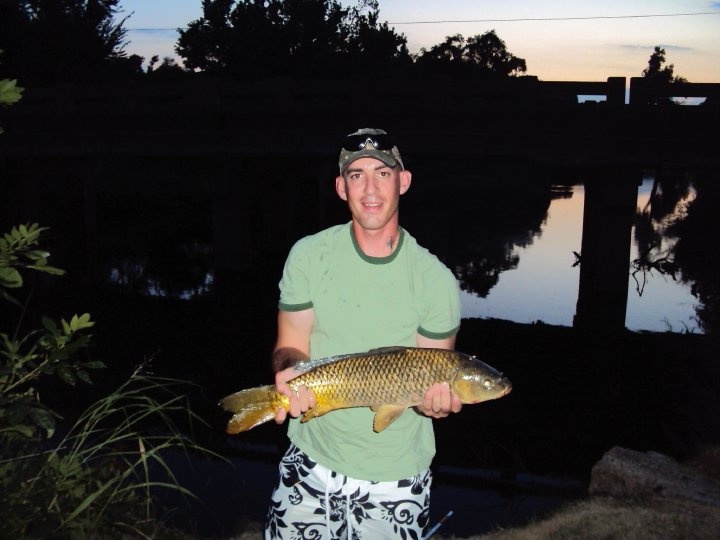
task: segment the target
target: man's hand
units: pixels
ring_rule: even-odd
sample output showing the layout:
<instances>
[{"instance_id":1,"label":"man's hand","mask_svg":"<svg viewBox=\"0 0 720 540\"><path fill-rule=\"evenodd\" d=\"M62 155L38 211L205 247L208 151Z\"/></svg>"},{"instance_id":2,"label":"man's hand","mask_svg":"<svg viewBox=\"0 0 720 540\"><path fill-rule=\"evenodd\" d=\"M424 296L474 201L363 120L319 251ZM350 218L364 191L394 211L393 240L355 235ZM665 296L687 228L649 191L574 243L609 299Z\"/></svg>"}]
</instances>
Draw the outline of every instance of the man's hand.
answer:
<instances>
[{"instance_id":1,"label":"man's hand","mask_svg":"<svg viewBox=\"0 0 720 540\"><path fill-rule=\"evenodd\" d=\"M304 413L316 405L315 397L313 392L304 386L300 386L296 392L287 385L287 381L297 376L298 372L293 367L289 367L280 371L275 374L275 382L277 391L285 395L289 398L289 411L281 408L276 412L275 420L278 424L282 424L286 419L288 414L293 417L297 417Z\"/></svg>"},{"instance_id":2,"label":"man's hand","mask_svg":"<svg viewBox=\"0 0 720 540\"><path fill-rule=\"evenodd\" d=\"M456 413L461 410L462 404L459 397L451 392L448 383L434 383L425 394L423 401L417 408L424 415L434 418L443 418L448 416L451 412Z\"/></svg>"}]
</instances>

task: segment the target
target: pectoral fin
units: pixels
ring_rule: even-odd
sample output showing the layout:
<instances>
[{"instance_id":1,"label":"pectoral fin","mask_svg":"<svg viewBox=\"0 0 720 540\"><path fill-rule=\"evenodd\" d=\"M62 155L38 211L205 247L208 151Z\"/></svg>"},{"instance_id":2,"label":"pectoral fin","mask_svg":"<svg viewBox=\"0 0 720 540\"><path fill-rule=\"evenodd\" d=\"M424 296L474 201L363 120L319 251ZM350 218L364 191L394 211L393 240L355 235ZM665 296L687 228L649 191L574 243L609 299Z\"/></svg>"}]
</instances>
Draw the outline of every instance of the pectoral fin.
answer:
<instances>
[{"instance_id":1,"label":"pectoral fin","mask_svg":"<svg viewBox=\"0 0 720 540\"><path fill-rule=\"evenodd\" d=\"M373 429L375 432L379 432L385 429L403 413L406 407L402 405L384 405L376 409L377 410L374 417L373 425Z\"/></svg>"}]
</instances>

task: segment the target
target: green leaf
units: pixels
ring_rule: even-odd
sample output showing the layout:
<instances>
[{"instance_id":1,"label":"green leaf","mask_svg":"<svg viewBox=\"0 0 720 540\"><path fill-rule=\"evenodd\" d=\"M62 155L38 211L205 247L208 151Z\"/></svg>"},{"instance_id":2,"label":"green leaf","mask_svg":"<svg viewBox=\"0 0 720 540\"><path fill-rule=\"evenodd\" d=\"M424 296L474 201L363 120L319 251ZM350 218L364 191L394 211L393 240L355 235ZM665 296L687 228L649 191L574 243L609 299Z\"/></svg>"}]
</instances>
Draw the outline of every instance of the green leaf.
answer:
<instances>
[{"instance_id":1,"label":"green leaf","mask_svg":"<svg viewBox=\"0 0 720 540\"><path fill-rule=\"evenodd\" d=\"M47 437L50 438L54 434L55 428L55 420L52 414L48 410L41 408L32 408L29 413L30 417L36 425L45 430Z\"/></svg>"},{"instance_id":2,"label":"green leaf","mask_svg":"<svg viewBox=\"0 0 720 540\"><path fill-rule=\"evenodd\" d=\"M24 422L27 417L30 410L30 406L28 402L23 400L24 401L17 401L6 408L6 415L7 421L10 425L17 426Z\"/></svg>"},{"instance_id":3,"label":"green leaf","mask_svg":"<svg viewBox=\"0 0 720 540\"><path fill-rule=\"evenodd\" d=\"M9 427L5 429L0 429L0 433L8 432L12 432L19 433L24 436L28 438L32 437L35 432L35 427L28 425L14 425Z\"/></svg>"},{"instance_id":4,"label":"green leaf","mask_svg":"<svg viewBox=\"0 0 720 540\"><path fill-rule=\"evenodd\" d=\"M72 386L76 386L76 379L72 371L68 366L64 365L57 366L56 372L59 378L64 382Z\"/></svg>"},{"instance_id":5,"label":"green leaf","mask_svg":"<svg viewBox=\"0 0 720 540\"><path fill-rule=\"evenodd\" d=\"M80 365L88 369L103 369L107 367L102 361L88 361L90 362L85 362Z\"/></svg>"},{"instance_id":6,"label":"green leaf","mask_svg":"<svg viewBox=\"0 0 720 540\"><path fill-rule=\"evenodd\" d=\"M0 286L11 288L18 288L22 286L23 282L22 278L20 274L15 268L11 267L0 267Z\"/></svg>"},{"instance_id":7,"label":"green leaf","mask_svg":"<svg viewBox=\"0 0 720 540\"><path fill-rule=\"evenodd\" d=\"M93 383L87 371L86 371L79 369L75 372L76 377L87 384L92 385Z\"/></svg>"},{"instance_id":8,"label":"green leaf","mask_svg":"<svg viewBox=\"0 0 720 540\"><path fill-rule=\"evenodd\" d=\"M23 304L10 295L5 291L1 289L0 290L0 299L4 300L22 309L23 308Z\"/></svg>"},{"instance_id":9,"label":"green leaf","mask_svg":"<svg viewBox=\"0 0 720 540\"><path fill-rule=\"evenodd\" d=\"M6 80L0 80L0 104L10 104L15 103L21 99L24 88L17 86L17 79L10 80L4 79Z\"/></svg>"},{"instance_id":10,"label":"green leaf","mask_svg":"<svg viewBox=\"0 0 720 540\"><path fill-rule=\"evenodd\" d=\"M90 320L90 313L85 313L80 316L76 315L75 314L72 318L69 325L71 330L74 332L81 329L93 327L95 323Z\"/></svg>"},{"instance_id":11,"label":"green leaf","mask_svg":"<svg viewBox=\"0 0 720 540\"><path fill-rule=\"evenodd\" d=\"M47 273L52 275L56 275L60 276L65 275L66 271L62 269L55 267L47 265L41 266L31 266L30 268Z\"/></svg>"},{"instance_id":12,"label":"green leaf","mask_svg":"<svg viewBox=\"0 0 720 540\"><path fill-rule=\"evenodd\" d=\"M61 319L61 324L63 329L63 333L66 335L68 335L72 333L72 329L68 323L63 319Z\"/></svg>"},{"instance_id":13,"label":"green leaf","mask_svg":"<svg viewBox=\"0 0 720 540\"><path fill-rule=\"evenodd\" d=\"M53 320L43 315L41 319L43 326L48 332L54 336L59 336L59 331L57 326Z\"/></svg>"}]
</instances>

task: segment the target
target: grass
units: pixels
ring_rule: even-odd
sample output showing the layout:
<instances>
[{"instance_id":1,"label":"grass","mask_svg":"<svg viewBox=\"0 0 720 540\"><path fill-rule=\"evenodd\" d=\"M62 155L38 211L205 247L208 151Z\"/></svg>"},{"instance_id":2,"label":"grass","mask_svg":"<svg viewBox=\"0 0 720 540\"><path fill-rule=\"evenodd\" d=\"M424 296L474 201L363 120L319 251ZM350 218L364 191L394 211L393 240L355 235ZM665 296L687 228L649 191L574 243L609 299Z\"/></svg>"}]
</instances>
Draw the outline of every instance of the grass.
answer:
<instances>
[{"instance_id":1,"label":"grass","mask_svg":"<svg viewBox=\"0 0 720 540\"><path fill-rule=\"evenodd\" d=\"M715 538L720 528L720 508L715 508L684 501L657 498L645 500L622 500L607 498L594 498L575 503L557 512L545 520L509 530L499 530L485 535L470 537L474 540L575 540L579 538L586 540L632 539L637 540L704 540Z\"/></svg>"}]
</instances>

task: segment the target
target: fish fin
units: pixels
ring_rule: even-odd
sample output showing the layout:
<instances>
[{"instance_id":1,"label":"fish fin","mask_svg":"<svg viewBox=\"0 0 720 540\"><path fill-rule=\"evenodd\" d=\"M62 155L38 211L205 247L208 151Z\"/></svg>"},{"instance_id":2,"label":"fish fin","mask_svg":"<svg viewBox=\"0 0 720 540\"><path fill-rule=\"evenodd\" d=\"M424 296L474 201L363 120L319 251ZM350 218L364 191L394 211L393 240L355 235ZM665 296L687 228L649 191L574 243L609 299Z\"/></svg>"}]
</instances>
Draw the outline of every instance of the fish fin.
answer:
<instances>
[{"instance_id":1,"label":"fish fin","mask_svg":"<svg viewBox=\"0 0 720 540\"><path fill-rule=\"evenodd\" d=\"M337 409L339 407L328 407L318 404L307 411L302 415L301 422L305 422L313 418L321 416L327 413Z\"/></svg>"},{"instance_id":2,"label":"fish fin","mask_svg":"<svg viewBox=\"0 0 720 540\"><path fill-rule=\"evenodd\" d=\"M274 385L267 385L243 390L229 395L220 400L219 404L224 410L234 413L227 425L226 432L230 434L234 434L245 431L270 420L275 417L278 409L288 407L287 397L280 394L276 391Z\"/></svg>"},{"instance_id":3,"label":"fish fin","mask_svg":"<svg viewBox=\"0 0 720 540\"><path fill-rule=\"evenodd\" d=\"M385 429L403 413L407 407L403 405L383 405L378 408L373 421L373 429L375 432L379 432Z\"/></svg>"},{"instance_id":4,"label":"fish fin","mask_svg":"<svg viewBox=\"0 0 720 540\"><path fill-rule=\"evenodd\" d=\"M366 354L379 354L395 352L405 350L407 349L407 347L401 346L387 346L383 347L368 350Z\"/></svg>"}]
</instances>

